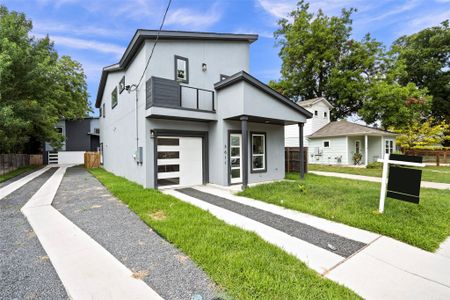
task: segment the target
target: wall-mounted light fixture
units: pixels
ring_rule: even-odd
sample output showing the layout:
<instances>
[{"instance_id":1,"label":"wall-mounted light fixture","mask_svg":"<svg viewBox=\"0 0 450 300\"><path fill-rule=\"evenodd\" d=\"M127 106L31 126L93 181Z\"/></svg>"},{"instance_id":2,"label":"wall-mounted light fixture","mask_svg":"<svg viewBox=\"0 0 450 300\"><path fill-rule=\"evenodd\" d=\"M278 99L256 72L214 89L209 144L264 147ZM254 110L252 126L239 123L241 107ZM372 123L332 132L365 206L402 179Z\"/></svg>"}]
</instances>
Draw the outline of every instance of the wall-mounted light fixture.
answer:
<instances>
[{"instance_id":1,"label":"wall-mounted light fixture","mask_svg":"<svg viewBox=\"0 0 450 300\"><path fill-rule=\"evenodd\" d=\"M206 63L202 63L202 71L205 72L207 71L207 64Z\"/></svg>"},{"instance_id":2,"label":"wall-mounted light fixture","mask_svg":"<svg viewBox=\"0 0 450 300\"><path fill-rule=\"evenodd\" d=\"M154 130L150 130L150 138L154 139L155 137L155 131Z\"/></svg>"}]
</instances>

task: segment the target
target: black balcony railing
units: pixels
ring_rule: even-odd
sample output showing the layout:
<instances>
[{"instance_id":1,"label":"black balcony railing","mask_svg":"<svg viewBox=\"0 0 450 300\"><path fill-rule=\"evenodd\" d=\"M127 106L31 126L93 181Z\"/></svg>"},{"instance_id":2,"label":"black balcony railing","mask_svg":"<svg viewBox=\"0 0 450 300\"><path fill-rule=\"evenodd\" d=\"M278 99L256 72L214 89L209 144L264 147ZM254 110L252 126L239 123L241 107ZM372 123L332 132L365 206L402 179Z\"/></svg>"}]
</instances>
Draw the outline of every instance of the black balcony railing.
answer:
<instances>
[{"instance_id":1,"label":"black balcony railing","mask_svg":"<svg viewBox=\"0 0 450 300\"><path fill-rule=\"evenodd\" d=\"M207 111L215 111L214 100L214 91L182 85L180 85L180 106L184 108L194 109L198 110Z\"/></svg>"}]
</instances>

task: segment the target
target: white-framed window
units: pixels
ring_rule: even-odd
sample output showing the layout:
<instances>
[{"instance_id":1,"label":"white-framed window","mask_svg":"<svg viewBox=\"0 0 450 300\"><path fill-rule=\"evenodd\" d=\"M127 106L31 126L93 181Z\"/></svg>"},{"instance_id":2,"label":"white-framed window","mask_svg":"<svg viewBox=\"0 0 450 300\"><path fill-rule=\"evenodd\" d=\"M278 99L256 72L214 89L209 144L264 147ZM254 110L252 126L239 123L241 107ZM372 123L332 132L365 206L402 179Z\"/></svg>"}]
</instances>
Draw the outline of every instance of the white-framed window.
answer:
<instances>
[{"instance_id":1,"label":"white-framed window","mask_svg":"<svg viewBox=\"0 0 450 300\"><path fill-rule=\"evenodd\" d=\"M357 154L361 153L361 141L357 140L356 142L355 140L355 153L359 153Z\"/></svg>"},{"instance_id":2,"label":"white-framed window","mask_svg":"<svg viewBox=\"0 0 450 300\"><path fill-rule=\"evenodd\" d=\"M187 58L176 55L175 56L175 80L179 82L185 83L189 83L189 65L188 60Z\"/></svg>"},{"instance_id":3,"label":"white-framed window","mask_svg":"<svg viewBox=\"0 0 450 300\"><path fill-rule=\"evenodd\" d=\"M386 139L385 142L385 152L386 154L390 154L394 152L394 140L388 139Z\"/></svg>"},{"instance_id":4,"label":"white-framed window","mask_svg":"<svg viewBox=\"0 0 450 300\"><path fill-rule=\"evenodd\" d=\"M251 136L251 161L252 159L251 166L251 171L254 172L265 172L266 170L266 134L264 133L252 133Z\"/></svg>"},{"instance_id":5,"label":"white-framed window","mask_svg":"<svg viewBox=\"0 0 450 300\"><path fill-rule=\"evenodd\" d=\"M314 116L317 117L318 115L318 111L316 109L314 112Z\"/></svg>"},{"instance_id":6,"label":"white-framed window","mask_svg":"<svg viewBox=\"0 0 450 300\"><path fill-rule=\"evenodd\" d=\"M323 112L323 117L326 118L328 117L328 113L327 112Z\"/></svg>"},{"instance_id":7,"label":"white-framed window","mask_svg":"<svg viewBox=\"0 0 450 300\"><path fill-rule=\"evenodd\" d=\"M330 146L330 142L331 141L327 140L323 142L323 147L325 148L329 148Z\"/></svg>"},{"instance_id":8,"label":"white-framed window","mask_svg":"<svg viewBox=\"0 0 450 300\"><path fill-rule=\"evenodd\" d=\"M100 128L94 128L94 133L96 134L100 134Z\"/></svg>"}]
</instances>

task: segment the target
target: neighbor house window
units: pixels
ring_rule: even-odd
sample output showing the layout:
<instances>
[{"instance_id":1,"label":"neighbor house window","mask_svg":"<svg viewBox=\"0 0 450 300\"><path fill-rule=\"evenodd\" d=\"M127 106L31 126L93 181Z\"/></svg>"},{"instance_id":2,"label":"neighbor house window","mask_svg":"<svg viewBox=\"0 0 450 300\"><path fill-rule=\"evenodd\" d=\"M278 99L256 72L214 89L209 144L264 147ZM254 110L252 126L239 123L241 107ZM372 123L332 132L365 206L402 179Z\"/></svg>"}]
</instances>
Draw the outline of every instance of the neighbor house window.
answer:
<instances>
[{"instance_id":1,"label":"neighbor house window","mask_svg":"<svg viewBox=\"0 0 450 300\"><path fill-rule=\"evenodd\" d=\"M325 148L329 148L330 146L330 141L324 141L323 144L324 149Z\"/></svg>"},{"instance_id":2,"label":"neighbor house window","mask_svg":"<svg viewBox=\"0 0 450 300\"><path fill-rule=\"evenodd\" d=\"M324 118L327 118L327 112L324 112L323 114Z\"/></svg>"},{"instance_id":3,"label":"neighbor house window","mask_svg":"<svg viewBox=\"0 0 450 300\"><path fill-rule=\"evenodd\" d=\"M102 108L102 117L105 118L106 112L105 103L103 103Z\"/></svg>"},{"instance_id":4,"label":"neighbor house window","mask_svg":"<svg viewBox=\"0 0 450 300\"><path fill-rule=\"evenodd\" d=\"M118 94L117 87L115 87L111 94L111 105L113 109L118 103Z\"/></svg>"},{"instance_id":5,"label":"neighbor house window","mask_svg":"<svg viewBox=\"0 0 450 300\"><path fill-rule=\"evenodd\" d=\"M63 129L60 127L56 127L58 128L55 128L57 132L58 133L62 135L63 135Z\"/></svg>"},{"instance_id":6,"label":"neighbor house window","mask_svg":"<svg viewBox=\"0 0 450 300\"><path fill-rule=\"evenodd\" d=\"M392 140L385 140L385 152L386 154L390 154L393 153L394 149L394 141Z\"/></svg>"},{"instance_id":7,"label":"neighbor house window","mask_svg":"<svg viewBox=\"0 0 450 300\"><path fill-rule=\"evenodd\" d=\"M318 111L316 109L314 112L314 116L318 117L316 116L318 116Z\"/></svg>"},{"instance_id":8,"label":"neighbor house window","mask_svg":"<svg viewBox=\"0 0 450 300\"><path fill-rule=\"evenodd\" d=\"M96 134L100 134L100 129L98 128L94 128L94 133Z\"/></svg>"},{"instance_id":9,"label":"neighbor house window","mask_svg":"<svg viewBox=\"0 0 450 300\"><path fill-rule=\"evenodd\" d=\"M266 134L264 133L252 133L251 136L251 145L252 171L254 172L262 172L266 171Z\"/></svg>"},{"instance_id":10,"label":"neighbor house window","mask_svg":"<svg viewBox=\"0 0 450 300\"><path fill-rule=\"evenodd\" d=\"M189 81L189 76L188 71L189 73L188 59L180 56L175 56L175 77L176 81L184 83L188 83Z\"/></svg>"}]
</instances>

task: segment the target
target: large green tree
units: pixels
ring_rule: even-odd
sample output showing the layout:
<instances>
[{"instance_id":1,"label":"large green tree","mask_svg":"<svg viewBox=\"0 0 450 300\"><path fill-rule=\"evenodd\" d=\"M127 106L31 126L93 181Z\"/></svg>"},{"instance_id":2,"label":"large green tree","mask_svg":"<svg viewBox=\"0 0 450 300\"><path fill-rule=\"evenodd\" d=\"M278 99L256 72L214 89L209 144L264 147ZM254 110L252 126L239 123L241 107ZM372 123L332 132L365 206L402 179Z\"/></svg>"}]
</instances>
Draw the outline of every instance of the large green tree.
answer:
<instances>
[{"instance_id":1,"label":"large green tree","mask_svg":"<svg viewBox=\"0 0 450 300\"><path fill-rule=\"evenodd\" d=\"M24 14L10 11L4 6L0 6L0 152L20 152L25 150L36 151L32 144L39 144L46 140L56 147L61 144L62 138L54 129L56 122L61 119L73 119L83 117L90 111L85 76L81 65L67 56L59 57L49 37L37 39L29 34L32 29L32 23Z\"/></svg>"},{"instance_id":2,"label":"large green tree","mask_svg":"<svg viewBox=\"0 0 450 300\"><path fill-rule=\"evenodd\" d=\"M405 64L405 71L400 78L400 83L405 84L412 82L421 88L427 88L432 97L432 113L437 122L444 120L450 124L450 31L449 22L447 19L438 26L430 27L408 36L402 36L393 43L392 52Z\"/></svg>"}]
</instances>

